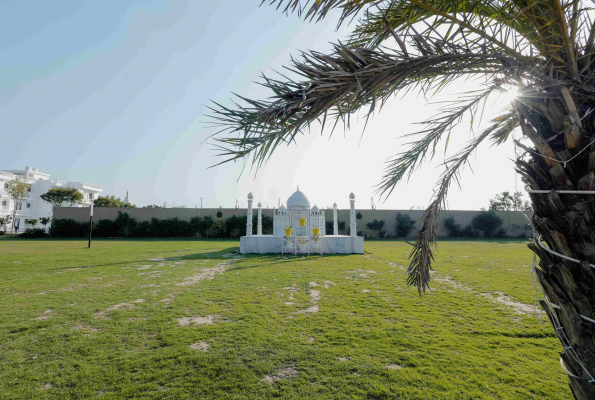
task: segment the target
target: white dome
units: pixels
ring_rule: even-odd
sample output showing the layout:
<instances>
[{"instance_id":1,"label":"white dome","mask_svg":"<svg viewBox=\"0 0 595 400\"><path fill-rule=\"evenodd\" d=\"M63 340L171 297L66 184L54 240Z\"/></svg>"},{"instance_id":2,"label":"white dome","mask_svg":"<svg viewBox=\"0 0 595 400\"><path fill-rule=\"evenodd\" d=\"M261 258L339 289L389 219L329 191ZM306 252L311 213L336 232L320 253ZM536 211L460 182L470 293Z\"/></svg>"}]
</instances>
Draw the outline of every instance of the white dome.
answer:
<instances>
[{"instance_id":1,"label":"white dome","mask_svg":"<svg viewBox=\"0 0 595 400\"><path fill-rule=\"evenodd\" d=\"M288 207L305 207L309 208L310 204L308 199L305 195L305 194L298 190L290 196L287 201L288 205Z\"/></svg>"},{"instance_id":2,"label":"white dome","mask_svg":"<svg viewBox=\"0 0 595 400\"><path fill-rule=\"evenodd\" d=\"M312 211L319 211L319 208L315 205L312 209Z\"/></svg>"},{"instance_id":3,"label":"white dome","mask_svg":"<svg viewBox=\"0 0 595 400\"><path fill-rule=\"evenodd\" d=\"M286 209L286 208L283 204L279 207L279 211L285 211Z\"/></svg>"}]
</instances>

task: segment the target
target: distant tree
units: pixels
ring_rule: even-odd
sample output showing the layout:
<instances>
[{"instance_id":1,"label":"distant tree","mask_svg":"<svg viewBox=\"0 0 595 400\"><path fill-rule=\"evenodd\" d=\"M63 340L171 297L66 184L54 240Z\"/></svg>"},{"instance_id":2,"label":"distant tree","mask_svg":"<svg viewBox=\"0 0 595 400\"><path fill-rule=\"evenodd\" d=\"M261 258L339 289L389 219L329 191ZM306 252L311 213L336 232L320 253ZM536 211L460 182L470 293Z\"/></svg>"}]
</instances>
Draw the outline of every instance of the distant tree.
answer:
<instances>
[{"instance_id":1,"label":"distant tree","mask_svg":"<svg viewBox=\"0 0 595 400\"><path fill-rule=\"evenodd\" d=\"M47 225L50 223L51 219L50 217L42 217L39 222L44 226L44 230L47 230Z\"/></svg>"},{"instance_id":2,"label":"distant tree","mask_svg":"<svg viewBox=\"0 0 595 400\"><path fill-rule=\"evenodd\" d=\"M156 209L165 208L165 206L155 205L157 204L151 204L153 205L148 205L141 207L143 208L152 209Z\"/></svg>"},{"instance_id":3,"label":"distant tree","mask_svg":"<svg viewBox=\"0 0 595 400\"><path fill-rule=\"evenodd\" d=\"M12 216L8 215L0 219L0 227L2 227L4 232L5 234L7 229L7 228L10 224L12 220Z\"/></svg>"},{"instance_id":4,"label":"distant tree","mask_svg":"<svg viewBox=\"0 0 595 400\"><path fill-rule=\"evenodd\" d=\"M104 196L106 197L99 196L94 202L94 207L106 207L127 208L136 208L136 206L130 203L126 203L119 198L115 198L112 194L112 196Z\"/></svg>"},{"instance_id":5,"label":"distant tree","mask_svg":"<svg viewBox=\"0 0 595 400\"><path fill-rule=\"evenodd\" d=\"M23 176L18 176L4 185L9 195L14 201L13 218L11 219L15 220L17 211L19 211L22 205L23 201L27 198L31 188L31 186ZM12 227L13 234L14 232L14 224Z\"/></svg>"},{"instance_id":6,"label":"distant tree","mask_svg":"<svg viewBox=\"0 0 595 400\"><path fill-rule=\"evenodd\" d=\"M518 191L511 195L511 192L505 191L500 194L497 194L495 198L490 200L490 205L489 209L496 211L531 211L532 209L531 205L529 201L524 201L522 192L518 192Z\"/></svg>"},{"instance_id":7,"label":"distant tree","mask_svg":"<svg viewBox=\"0 0 595 400\"><path fill-rule=\"evenodd\" d=\"M74 188L69 188L57 187L49 190L45 193L41 195L41 199L51 204L56 207L61 207L63 203L69 203L71 207L75 204L81 202L84 197L81 192Z\"/></svg>"},{"instance_id":8,"label":"distant tree","mask_svg":"<svg viewBox=\"0 0 595 400\"><path fill-rule=\"evenodd\" d=\"M25 221L25 225L29 225L32 228L34 228L37 223L39 222L38 219L26 219Z\"/></svg>"}]
</instances>

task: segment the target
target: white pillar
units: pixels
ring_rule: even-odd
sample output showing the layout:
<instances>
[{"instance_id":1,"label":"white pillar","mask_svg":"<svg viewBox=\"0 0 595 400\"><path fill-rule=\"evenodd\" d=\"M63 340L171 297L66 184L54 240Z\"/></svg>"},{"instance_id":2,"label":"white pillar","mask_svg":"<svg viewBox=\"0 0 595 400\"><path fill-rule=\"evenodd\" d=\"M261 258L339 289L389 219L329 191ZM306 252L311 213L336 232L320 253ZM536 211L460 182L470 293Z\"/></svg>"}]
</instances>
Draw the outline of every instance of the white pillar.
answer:
<instances>
[{"instance_id":1,"label":"white pillar","mask_svg":"<svg viewBox=\"0 0 595 400\"><path fill-rule=\"evenodd\" d=\"M337 205L335 202L333 205L333 235L338 235L338 229L337 212Z\"/></svg>"},{"instance_id":2,"label":"white pillar","mask_svg":"<svg viewBox=\"0 0 595 400\"><path fill-rule=\"evenodd\" d=\"M352 192L349 196L350 202L350 235L351 237L355 237L357 236L356 225L356 217L354 204L355 200L355 196Z\"/></svg>"},{"instance_id":3,"label":"white pillar","mask_svg":"<svg viewBox=\"0 0 595 400\"><path fill-rule=\"evenodd\" d=\"M248 195L248 200L247 219L246 236L252 236L252 215L253 217L252 208L253 196L251 192Z\"/></svg>"},{"instance_id":4,"label":"white pillar","mask_svg":"<svg viewBox=\"0 0 595 400\"><path fill-rule=\"evenodd\" d=\"M258 204L258 210L257 235L260 236L262 235L262 206L260 202Z\"/></svg>"}]
</instances>

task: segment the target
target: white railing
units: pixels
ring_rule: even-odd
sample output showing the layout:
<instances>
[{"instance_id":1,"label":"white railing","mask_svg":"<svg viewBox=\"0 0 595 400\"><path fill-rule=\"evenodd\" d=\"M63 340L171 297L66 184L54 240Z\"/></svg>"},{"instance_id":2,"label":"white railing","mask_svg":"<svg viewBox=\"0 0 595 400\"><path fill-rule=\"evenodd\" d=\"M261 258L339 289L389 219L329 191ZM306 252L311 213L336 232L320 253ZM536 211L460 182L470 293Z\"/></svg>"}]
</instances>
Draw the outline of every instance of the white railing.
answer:
<instances>
[{"instance_id":1,"label":"white railing","mask_svg":"<svg viewBox=\"0 0 595 400\"><path fill-rule=\"evenodd\" d=\"M0 175L9 177L13 177L15 175L13 174L8 172L0 171Z\"/></svg>"}]
</instances>

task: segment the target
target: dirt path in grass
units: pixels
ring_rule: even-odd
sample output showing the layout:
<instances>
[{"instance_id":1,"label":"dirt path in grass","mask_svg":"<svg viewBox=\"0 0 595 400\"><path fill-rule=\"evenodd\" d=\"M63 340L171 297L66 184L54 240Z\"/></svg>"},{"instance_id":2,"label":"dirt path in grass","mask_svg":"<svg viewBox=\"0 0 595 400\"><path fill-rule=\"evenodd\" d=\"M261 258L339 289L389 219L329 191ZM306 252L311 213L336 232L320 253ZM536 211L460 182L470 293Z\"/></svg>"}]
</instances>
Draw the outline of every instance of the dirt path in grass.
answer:
<instances>
[{"instance_id":1,"label":"dirt path in grass","mask_svg":"<svg viewBox=\"0 0 595 400\"><path fill-rule=\"evenodd\" d=\"M238 260L229 260L220 263L212 267L202 269L199 273L185 278L183 282L178 283L175 285L182 286L186 286L195 284L200 282L204 280L210 280L214 278L217 274L221 274L225 272L226 267Z\"/></svg>"},{"instance_id":2,"label":"dirt path in grass","mask_svg":"<svg viewBox=\"0 0 595 400\"><path fill-rule=\"evenodd\" d=\"M510 309L517 314L530 314L535 312L535 307L515 301L512 297L508 296L501 292L487 293L478 293L477 291L461 282L455 280L451 277L446 275L441 275L432 270L432 281L450 287L449 291L459 290L473 293L477 296L482 296L488 299L494 303L505 305ZM370 259L389 265L391 267L400 269L404 272L406 271L406 267L375 257L370 255Z\"/></svg>"}]
</instances>

